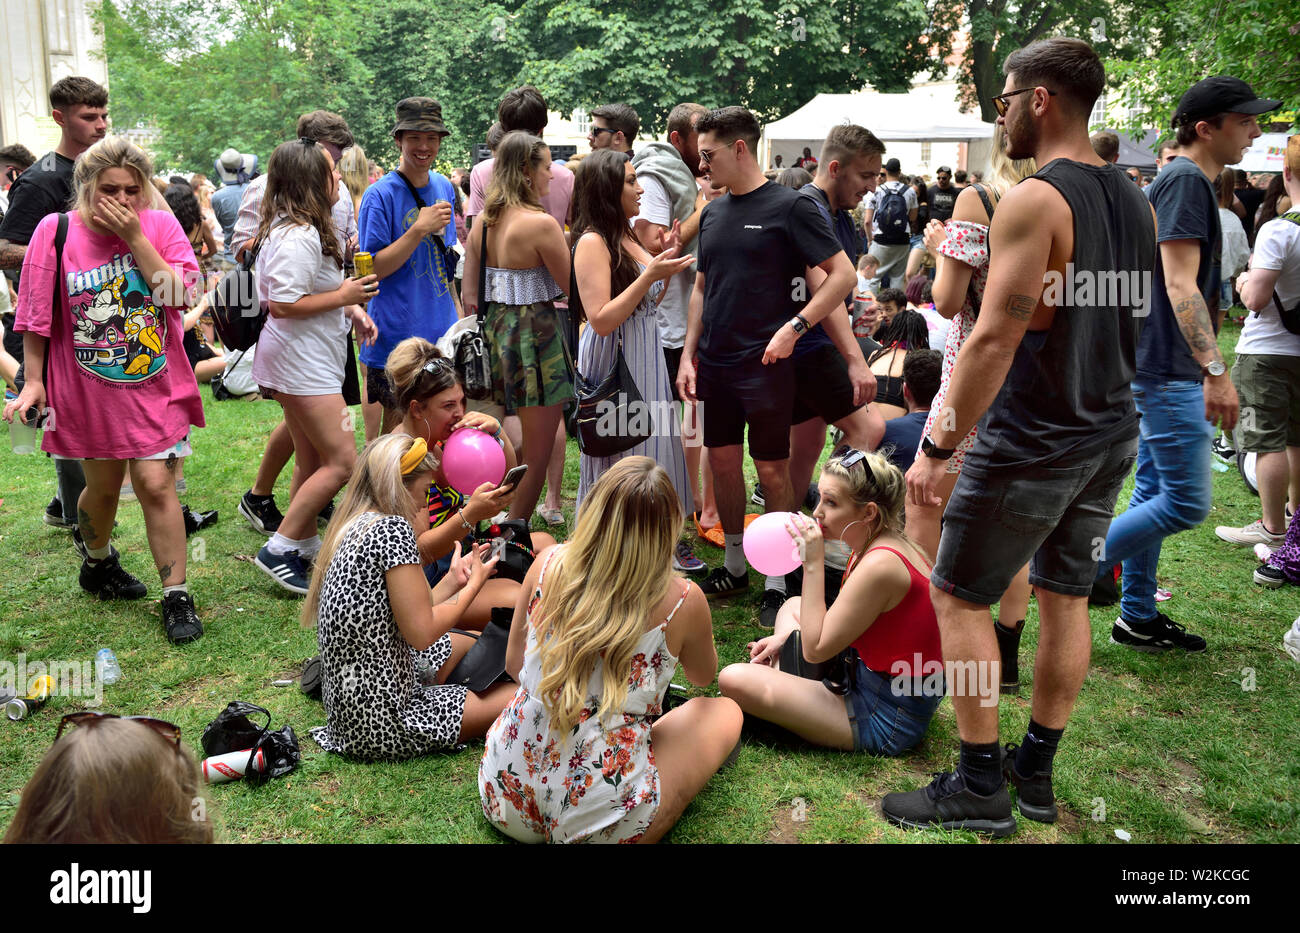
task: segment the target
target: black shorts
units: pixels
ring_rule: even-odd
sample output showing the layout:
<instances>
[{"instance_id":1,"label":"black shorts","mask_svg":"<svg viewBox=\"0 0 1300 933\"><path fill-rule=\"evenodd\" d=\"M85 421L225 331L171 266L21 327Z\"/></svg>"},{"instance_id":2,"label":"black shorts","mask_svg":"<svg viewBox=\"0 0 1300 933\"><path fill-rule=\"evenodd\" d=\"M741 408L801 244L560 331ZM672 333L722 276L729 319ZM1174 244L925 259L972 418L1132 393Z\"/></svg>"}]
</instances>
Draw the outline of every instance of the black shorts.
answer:
<instances>
[{"instance_id":1,"label":"black shorts","mask_svg":"<svg viewBox=\"0 0 1300 933\"><path fill-rule=\"evenodd\" d=\"M683 347L671 348L664 347L663 351L668 374L670 387L674 401L682 401L676 385L677 376L683 351Z\"/></svg>"},{"instance_id":2,"label":"black shorts","mask_svg":"<svg viewBox=\"0 0 1300 933\"><path fill-rule=\"evenodd\" d=\"M968 455L944 514L941 541L930 580L935 587L968 602L986 606L997 602L1022 565L1030 564L1029 584L1057 594L1087 597L1096 574L1100 547L1104 546L1119 492L1136 458L1136 438L1116 443L1068 463L990 467Z\"/></svg>"},{"instance_id":3,"label":"black shorts","mask_svg":"<svg viewBox=\"0 0 1300 933\"><path fill-rule=\"evenodd\" d=\"M696 396L706 403L703 430L704 447L723 447L743 444L747 424L750 457L757 461L776 461L789 459L789 432L794 401L794 364L787 358L767 366L757 363L715 367L701 360L697 374Z\"/></svg>"},{"instance_id":4,"label":"black shorts","mask_svg":"<svg viewBox=\"0 0 1300 933\"><path fill-rule=\"evenodd\" d=\"M366 384L366 398L371 403L380 403L385 409L393 410L397 407L384 368L367 367Z\"/></svg>"},{"instance_id":5,"label":"black shorts","mask_svg":"<svg viewBox=\"0 0 1300 933\"><path fill-rule=\"evenodd\" d=\"M3 314L4 337L3 342L4 350L12 356L21 364L24 359L24 335L14 330L15 317L13 313ZM7 287L9 283L0 276L0 288Z\"/></svg>"},{"instance_id":6,"label":"black shorts","mask_svg":"<svg viewBox=\"0 0 1300 933\"><path fill-rule=\"evenodd\" d=\"M199 363L217 357L216 352L209 346L198 338L195 328L185 332L183 344L187 358L192 369L196 368Z\"/></svg>"},{"instance_id":7,"label":"black shorts","mask_svg":"<svg viewBox=\"0 0 1300 933\"><path fill-rule=\"evenodd\" d=\"M847 364L836 347L828 344L794 356L795 380L795 397L791 420L791 424L800 424L817 416L829 425L837 422L863 406L854 404L853 389L847 370Z\"/></svg>"}]
</instances>

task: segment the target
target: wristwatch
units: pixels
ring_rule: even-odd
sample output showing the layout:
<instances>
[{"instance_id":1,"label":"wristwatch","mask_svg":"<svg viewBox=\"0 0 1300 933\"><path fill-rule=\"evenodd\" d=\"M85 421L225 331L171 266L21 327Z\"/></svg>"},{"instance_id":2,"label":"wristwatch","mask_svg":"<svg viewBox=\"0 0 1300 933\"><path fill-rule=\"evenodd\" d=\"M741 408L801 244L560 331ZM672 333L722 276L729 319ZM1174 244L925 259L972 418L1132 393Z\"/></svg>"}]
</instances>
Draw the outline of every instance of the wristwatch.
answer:
<instances>
[{"instance_id":1,"label":"wristwatch","mask_svg":"<svg viewBox=\"0 0 1300 933\"><path fill-rule=\"evenodd\" d=\"M811 325L801 313L797 313L789 322L796 335L802 335L810 329Z\"/></svg>"},{"instance_id":2,"label":"wristwatch","mask_svg":"<svg viewBox=\"0 0 1300 933\"><path fill-rule=\"evenodd\" d=\"M1216 360L1202 364L1202 368L1209 376L1216 377L1224 375L1227 370L1225 364L1220 360Z\"/></svg>"},{"instance_id":3,"label":"wristwatch","mask_svg":"<svg viewBox=\"0 0 1300 933\"><path fill-rule=\"evenodd\" d=\"M921 449L924 455L933 459L944 461L950 459L955 452L955 448L950 449L938 448L927 434L922 440Z\"/></svg>"}]
</instances>

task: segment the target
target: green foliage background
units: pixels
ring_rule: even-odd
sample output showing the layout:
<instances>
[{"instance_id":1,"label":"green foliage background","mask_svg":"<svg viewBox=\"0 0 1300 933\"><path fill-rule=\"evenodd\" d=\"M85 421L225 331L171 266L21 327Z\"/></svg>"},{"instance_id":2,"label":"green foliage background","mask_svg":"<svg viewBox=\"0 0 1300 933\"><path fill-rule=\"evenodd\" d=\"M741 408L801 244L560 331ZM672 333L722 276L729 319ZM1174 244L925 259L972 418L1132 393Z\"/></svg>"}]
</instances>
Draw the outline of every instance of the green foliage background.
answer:
<instances>
[{"instance_id":1,"label":"green foliage background","mask_svg":"<svg viewBox=\"0 0 1300 933\"><path fill-rule=\"evenodd\" d=\"M369 155L388 166L396 160L390 132L396 100L419 94L439 99L451 132L442 155L453 164L466 164L473 143L483 139L504 90L525 82L539 86L552 109L564 113L610 101L627 102L640 113L644 135L658 134L672 105L687 99L711 106L740 103L766 120L789 114L820 92L847 92L869 85L883 91L903 91L916 76L942 77L956 45L957 76L964 105L992 121L990 97L1002 88L1001 64L1012 50L1034 40L1061 34L1087 38L1106 60L1111 88L1126 88L1146 114L1132 116L1131 126L1165 126L1181 91L1205 74L1234 73L1294 110L1300 86L1300 8L1291 0L1184 0L1162 5L1132 0L832 0L677 0L663 5L634 0L395 0L365 5L346 0L104 0L100 9L111 90L111 114L117 127L155 126L161 135L154 149L160 165L173 170L210 171L213 158L228 145L266 157L277 143L292 136L297 115L319 107L343 113Z\"/></svg>"}]
</instances>

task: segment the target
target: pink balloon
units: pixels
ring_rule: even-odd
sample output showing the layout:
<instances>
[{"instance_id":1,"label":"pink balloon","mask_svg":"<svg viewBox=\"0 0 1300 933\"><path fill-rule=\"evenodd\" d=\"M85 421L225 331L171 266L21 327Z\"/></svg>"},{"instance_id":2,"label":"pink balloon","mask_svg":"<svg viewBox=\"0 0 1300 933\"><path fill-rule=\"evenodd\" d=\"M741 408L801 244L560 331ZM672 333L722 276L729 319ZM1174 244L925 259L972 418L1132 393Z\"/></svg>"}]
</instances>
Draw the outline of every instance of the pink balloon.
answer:
<instances>
[{"instance_id":1,"label":"pink balloon","mask_svg":"<svg viewBox=\"0 0 1300 933\"><path fill-rule=\"evenodd\" d=\"M785 575L801 565L796 543L789 533L786 524L792 513L786 512L765 513L752 522L744 531L743 548L748 561L758 572L771 576Z\"/></svg>"},{"instance_id":2,"label":"pink balloon","mask_svg":"<svg viewBox=\"0 0 1300 933\"><path fill-rule=\"evenodd\" d=\"M479 486L486 482L499 484L504 477L506 466L505 454L499 443L489 435L473 428L460 428L453 432L443 445L442 465L444 474L451 486L466 496L472 495Z\"/></svg>"}]
</instances>

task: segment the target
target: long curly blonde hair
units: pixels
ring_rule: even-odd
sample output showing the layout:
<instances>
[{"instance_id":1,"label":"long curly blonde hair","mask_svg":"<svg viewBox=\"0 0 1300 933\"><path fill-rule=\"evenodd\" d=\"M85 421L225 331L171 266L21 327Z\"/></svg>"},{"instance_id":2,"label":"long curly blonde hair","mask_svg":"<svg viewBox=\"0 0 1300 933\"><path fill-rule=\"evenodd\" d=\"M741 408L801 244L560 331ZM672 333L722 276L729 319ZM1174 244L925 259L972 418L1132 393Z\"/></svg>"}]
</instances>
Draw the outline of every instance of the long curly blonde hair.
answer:
<instances>
[{"instance_id":1,"label":"long curly blonde hair","mask_svg":"<svg viewBox=\"0 0 1300 933\"><path fill-rule=\"evenodd\" d=\"M649 457L635 456L618 461L597 481L581 507L574 535L555 555L546 569L541 600L532 620L542 675L539 692L557 730L565 731L577 724L588 701L588 684L598 664L602 664L602 685L596 713L600 720L620 711L627 697L634 649L642 636L651 612L664 597L675 574L670 560L683 521L678 496L665 470Z\"/></svg>"}]
</instances>

